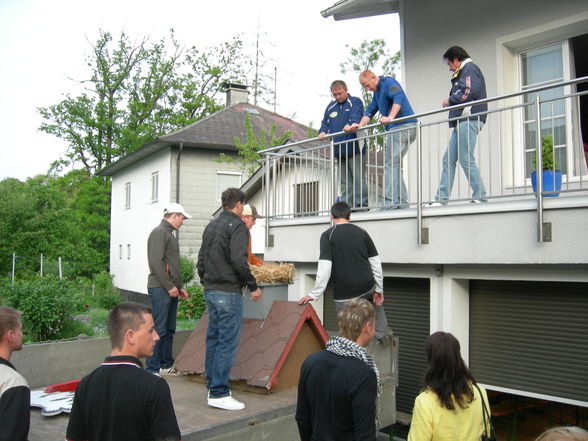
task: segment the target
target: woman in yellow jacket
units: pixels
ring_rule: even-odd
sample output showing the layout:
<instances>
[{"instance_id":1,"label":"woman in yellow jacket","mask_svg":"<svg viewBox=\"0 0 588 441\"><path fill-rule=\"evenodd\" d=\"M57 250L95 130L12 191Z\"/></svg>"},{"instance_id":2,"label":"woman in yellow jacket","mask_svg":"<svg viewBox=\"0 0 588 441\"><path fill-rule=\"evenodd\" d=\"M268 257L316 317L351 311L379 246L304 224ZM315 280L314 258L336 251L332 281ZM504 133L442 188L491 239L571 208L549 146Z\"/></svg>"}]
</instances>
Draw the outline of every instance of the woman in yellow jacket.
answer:
<instances>
[{"instance_id":1,"label":"woman in yellow jacket","mask_svg":"<svg viewBox=\"0 0 588 441\"><path fill-rule=\"evenodd\" d=\"M476 387L476 382L461 356L459 342L451 333L437 332L427 338L426 351L428 368L424 380L424 388L415 400L408 441L479 441L485 429L480 393L489 413L489 407L486 391L480 387ZM487 427L487 433L488 437L491 428Z\"/></svg>"}]
</instances>

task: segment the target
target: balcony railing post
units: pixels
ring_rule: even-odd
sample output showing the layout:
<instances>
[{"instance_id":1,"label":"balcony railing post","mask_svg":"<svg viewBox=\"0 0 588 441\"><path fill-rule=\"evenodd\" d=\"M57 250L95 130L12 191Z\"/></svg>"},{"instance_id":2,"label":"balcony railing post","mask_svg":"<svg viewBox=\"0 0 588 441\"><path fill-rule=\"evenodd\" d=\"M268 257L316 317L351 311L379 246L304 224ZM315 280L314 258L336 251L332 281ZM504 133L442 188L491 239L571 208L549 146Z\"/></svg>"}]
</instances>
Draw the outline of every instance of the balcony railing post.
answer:
<instances>
[{"instance_id":1,"label":"balcony railing post","mask_svg":"<svg viewBox=\"0 0 588 441\"><path fill-rule=\"evenodd\" d=\"M270 233L270 221L273 216L273 210L270 210L270 194L269 190L270 168L270 164L269 155L267 152L265 155L265 182L263 186L265 193L265 210L267 214L265 221L265 246L268 247L270 243L269 239Z\"/></svg>"},{"instance_id":2,"label":"balcony railing post","mask_svg":"<svg viewBox=\"0 0 588 441\"><path fill-rule=\"evenodd\" d=\"M333 136L330 140L330 160L331 186L329 193L331 195L330 200L330 204L334 203L336 199L336 178L335 165L334 144L334 140ZM328 210L330 210L330 206L329 204Z\"/></svg>"},{"instance_id":3,"label":"balcony railing post","mask_svg":"<svg viewBox=\"0 0 588 441\"><path fill-rule=\"evenodd\" d=\"M417 186L417 245L423 245L422 230L422 163L422 150L421 135L422 137L421 128L421 122L417 121L416 131L417 153L417 177L416 175Z\"/></svg>"},{"instance_id":4,"label":"balcony railing post","mask_svg":"<svg viewBox=\"0 0 588 441\"><path fill-rule=\"evenodd\" d=\"M536 190L538 234L537 238L538 242L543 242L543 196L542 192L543 188L542 181L542 173L543 169L542 164L542 150L541 127L541 110L540 105L541 105L539 93L537 93L535 102L536 110L536 183L537 187Z\"/></svg>"}]
</instances>

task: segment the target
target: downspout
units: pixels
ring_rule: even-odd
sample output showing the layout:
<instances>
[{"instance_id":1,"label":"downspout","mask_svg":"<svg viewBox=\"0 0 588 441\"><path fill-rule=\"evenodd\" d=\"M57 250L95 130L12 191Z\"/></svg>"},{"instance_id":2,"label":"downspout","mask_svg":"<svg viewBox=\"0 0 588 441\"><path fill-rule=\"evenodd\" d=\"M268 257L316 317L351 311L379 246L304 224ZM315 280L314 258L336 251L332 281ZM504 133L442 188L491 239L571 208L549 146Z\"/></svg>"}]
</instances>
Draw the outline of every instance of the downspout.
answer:
<instances>
[{"instance_id":1,"label":"downspout","mask_svg":"<svg viewBox=\"0 0 588 441\"><path fill-rule=\"evenodd\" d=\"M176 161L176 203L180 203L180 169L181 157L183 149L183 142L181 142L179 148L179 152Z\"/></svg>"},{"instance_id":2,"label":"downspout","mask_svg":"<svg viewBox=\"0 0 588 441\"><path fill-rule=\"evenodd\" d=\"M179 148L178 157L177 155L176 164L176 203L180 203L180 183L181 157L183 149L183 142L181 142ZM180 229L176 230L176 237L179 243L179 230Z\"/></svg>"}]
</instances>

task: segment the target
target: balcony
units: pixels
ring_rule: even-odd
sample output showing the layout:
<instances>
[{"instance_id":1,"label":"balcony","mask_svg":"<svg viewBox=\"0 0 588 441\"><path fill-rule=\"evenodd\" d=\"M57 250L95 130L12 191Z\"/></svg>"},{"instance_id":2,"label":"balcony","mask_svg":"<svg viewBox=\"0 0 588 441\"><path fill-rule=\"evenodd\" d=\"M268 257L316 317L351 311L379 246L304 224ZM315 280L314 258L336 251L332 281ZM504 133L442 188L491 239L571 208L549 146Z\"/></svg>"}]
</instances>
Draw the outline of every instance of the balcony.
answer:
<instances>
[{"instance_id":1,"label":"balcony","mask_svg":"<svg viewBox=\"0 0 588 441\"><path fill-rule=\"evenodd\" d=\"M581 129L588 117L587 94L588 76L569 81L546 85L480 101L489 104L485 122L477 137L473 153L485 190L484 197L474 197L467 175L458 160L452 190L443 206L434 206L445 152L451 133L447 108L418 114L416 126L401 125L385 133L377 123L357 133L357 141L362 149L350 175L347 156L333 154L346 143L334 141L341 133L333 134L321 141L316 138L264 150L263 185L264 209L268 216L266 232L266 259L315 262L318 255L318 238L329 222L329 208L335 200L346 200L353 208L352 220L369 231L377 246L384 263L419 264L511 264L588 263L588 247L582 244L588 239L588 178ZM406 186L406 203L402 202L403 188L400 184L386 193L386 163L393 163L391 151L385 148L387 136L393 145L400 136L410 136L410 129L415 135L400 165ZM562 184L558 191L545 189L542 180L542 157L545 153L554 157L551 171L561 170ZM363 193L343 194L341 184L346 181L367 190L367 202L360 200ZM550 136L554 144L547 150L538 148L546 136ZM536 167L537 186L544 191L533 192L531 174ZM459 141L458 153L461 148L468 143ZM395 120L400 123L410 118Z\"/></svg>"}]
</instances>

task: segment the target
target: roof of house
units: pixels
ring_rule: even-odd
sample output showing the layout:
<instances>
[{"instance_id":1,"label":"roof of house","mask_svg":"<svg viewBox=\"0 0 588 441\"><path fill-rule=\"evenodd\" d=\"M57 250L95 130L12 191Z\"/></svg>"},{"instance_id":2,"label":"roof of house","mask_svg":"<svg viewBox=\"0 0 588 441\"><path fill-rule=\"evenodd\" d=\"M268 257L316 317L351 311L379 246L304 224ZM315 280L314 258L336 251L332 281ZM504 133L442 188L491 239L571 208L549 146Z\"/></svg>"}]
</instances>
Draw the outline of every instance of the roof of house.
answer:
<instances>
[{"instance_id":1,"label":"roof of house","mask_svg":"<svg viewBox=\"0 0 588 441\"><path fill-rule=\"evenodd\" d=\"M234 138L238 137L244 143L246 139L246 131L243 124L246 114L250 115L253 128L258 137L263 129L268 135L273 123L277 127L276 136L280 136L286 131L290 131L291 135L287 142L306 139L308 135L308 127L285 117L248 103L237 103L174 132L160 136L150 143L143 146L99 171L100 176L111 176L117 172L167 147L183 145L184 148L199 148L226 151L234 150Z\"/></svg>"},{"instance_id":2,"label":"roof of house","mask_svg":"<svg viewBox=\"0 0 588 441\"><path fill-rule=\"evenodd\" d=\"M386 14L391 13L395 13L399 11L399 0L340 0L333 5L325 10L321 11L321 15L326 18L332 15L335 20L342 20Z\"/></svg>"},{"instance_id":3,"label":"roof of house","mask_svg":"<svg viewBox=\"0 0 588 441\"><path fill-rule=\"evenodd\" d=\"M304 324L308 322L320 344L324 348L328 337L316 313L311 305L300 305L296 302L282 301L274 301L271 308L264 320L247 318L243 319L239 344L233 365L230 374L230 381L244 381L250 386L258 387L270 390L274 387L279 374ZM205 366L206 340L206 333L208 325L208 315L205 313L186 342L175 362L175 368L182 372L192 374L203 374Z\"/></svg>"}]
</instances>

